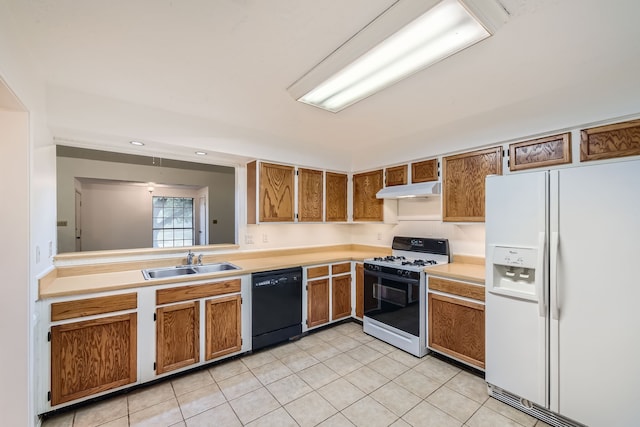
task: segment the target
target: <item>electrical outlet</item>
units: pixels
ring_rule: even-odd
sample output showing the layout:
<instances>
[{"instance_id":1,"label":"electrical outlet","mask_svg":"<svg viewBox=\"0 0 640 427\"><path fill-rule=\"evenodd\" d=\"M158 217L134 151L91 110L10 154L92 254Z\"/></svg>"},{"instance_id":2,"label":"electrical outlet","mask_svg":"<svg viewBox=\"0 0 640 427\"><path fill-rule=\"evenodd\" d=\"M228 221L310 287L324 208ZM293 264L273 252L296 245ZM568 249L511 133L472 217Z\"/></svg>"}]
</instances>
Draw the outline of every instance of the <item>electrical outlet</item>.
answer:
<instances>
[{"instance_id":1,"label":"electrical outlet","mask_svg":"<svg viewBox=\"0 0 640 427\"><path fill-rule=\"evenodd\" d=\"M382 240L382 233L377 233L377 240Z\"/></svg>"},{"instance_id":2,"label":"electrical outlet","mask_svg":"<svg viewBox=\"0 0 640 427\"><path fill-rule=\"evenodd\" d=\"M245 235L245 244L252 244L254 243L252 235Z\"/></svg>"},{"instance_id":3,"label":"electrical outlet","mask_svg":"<svg viewBox=\"0 0 640 427\"><path fill-rule=\"evenodd\" d=\"M268 236L265 232L262 236L262 242L264 243L268 243Z\"/></svg>"}]
</instances>

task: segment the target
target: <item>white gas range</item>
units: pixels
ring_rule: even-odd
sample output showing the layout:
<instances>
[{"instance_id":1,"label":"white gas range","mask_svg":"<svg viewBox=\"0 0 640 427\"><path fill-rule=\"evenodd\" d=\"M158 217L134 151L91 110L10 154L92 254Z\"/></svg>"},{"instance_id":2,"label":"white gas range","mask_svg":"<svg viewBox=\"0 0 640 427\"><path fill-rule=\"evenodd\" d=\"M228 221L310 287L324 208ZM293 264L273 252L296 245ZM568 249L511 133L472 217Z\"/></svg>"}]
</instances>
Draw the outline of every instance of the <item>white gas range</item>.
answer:
<instances>
[{"instance_id":1,"label":"white gas range","mask_svg":"<svg viewBox=\"0 0 640 427\"><path fill-rule=\"evenodd\" d=\"M450 259L448 239L439 239L395 236L393 240L391 256L366 259L364 265L364 313L363 324L364 332L369 334L416 356L421 357L427 353L427 314L425 269L433 265L447 264Z\"/></svg>"}]
</instances>

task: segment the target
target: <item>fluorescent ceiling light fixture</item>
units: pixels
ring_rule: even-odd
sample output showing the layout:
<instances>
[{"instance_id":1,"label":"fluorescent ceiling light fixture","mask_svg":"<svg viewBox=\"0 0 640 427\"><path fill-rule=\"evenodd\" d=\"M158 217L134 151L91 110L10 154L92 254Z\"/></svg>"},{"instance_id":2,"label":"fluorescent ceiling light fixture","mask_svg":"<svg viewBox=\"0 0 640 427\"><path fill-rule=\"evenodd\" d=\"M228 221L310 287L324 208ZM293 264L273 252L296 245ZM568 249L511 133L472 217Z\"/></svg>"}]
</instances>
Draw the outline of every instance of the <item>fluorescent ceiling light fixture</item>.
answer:
<instances>
[{"instance_id":1,"label":"fluorescent ceiling light fixture","mask_svg":"<svg viewBox=\"0 0 640 427\"><path fill-rule=\"evenodd\" d=\"M130 141L130 144L136 146L144 146L145 144L141 142L137 141Z\"/></svg>"},{"instance_id":2,"label":"fluorescent ceiling light fixture","mask_svg":"<svg viewBox=\"0 0 640 427\"><path fill-rule=\"evenodd\" d=\"M296 98L300 101L333 112L337 112L401 80L490 36L489 25L483 25L469 9L479 10L477 3L487 3L479 0L466 0L473 5L463 5L460 0L443 0L394 33L386 37L381 43L367 51L345 67L333 74L314 88ZM290 87L290 92L296 92L301 84L300 80ZM384 14L369 26L377 24L379 20L385 18ZM347 50L358 50L347 46ZM360 39L354 42L362 44ZM377 27L388 25L383 23Z\"/></svg>"}]
</instances>

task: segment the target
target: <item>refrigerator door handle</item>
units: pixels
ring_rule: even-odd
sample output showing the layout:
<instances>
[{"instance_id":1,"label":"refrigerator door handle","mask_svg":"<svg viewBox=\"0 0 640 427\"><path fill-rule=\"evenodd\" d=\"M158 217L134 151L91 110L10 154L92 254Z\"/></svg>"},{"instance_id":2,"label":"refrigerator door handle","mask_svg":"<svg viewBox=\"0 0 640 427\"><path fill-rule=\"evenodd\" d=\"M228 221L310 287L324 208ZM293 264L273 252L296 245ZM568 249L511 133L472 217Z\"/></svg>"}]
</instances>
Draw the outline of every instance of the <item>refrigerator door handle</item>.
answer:
<instances>
[{"instance_id":1,"label":"refrigerator door handle","mask_svg":"<svg viewBox=\"0 0 640 427\"><path fill-rule=\"evenodd\" d=\"M557 231L551 232L550 257L550 289L554 294L554 298L551 299L552 303L551 306L552 318L555 320L559 320L560 311L559 290L557 279L558 254L559 250L559 235Z\"/></svg>"},{"instance_id":2,"label":"refrigerator door handle","mask_svg":"<svg viewBox=\"0 0 640 427\"><path fill-rule=\"evenodd\" d=\"M546 240L546 232L539 232L538 241L538 256L536 268L537 272L536 277L536 292L538 296L538 309L540 317L546 317L546 308L544 290L543 286L544 278L543 272L544 266L544 252Z\"/></svg>"}]
</instances>

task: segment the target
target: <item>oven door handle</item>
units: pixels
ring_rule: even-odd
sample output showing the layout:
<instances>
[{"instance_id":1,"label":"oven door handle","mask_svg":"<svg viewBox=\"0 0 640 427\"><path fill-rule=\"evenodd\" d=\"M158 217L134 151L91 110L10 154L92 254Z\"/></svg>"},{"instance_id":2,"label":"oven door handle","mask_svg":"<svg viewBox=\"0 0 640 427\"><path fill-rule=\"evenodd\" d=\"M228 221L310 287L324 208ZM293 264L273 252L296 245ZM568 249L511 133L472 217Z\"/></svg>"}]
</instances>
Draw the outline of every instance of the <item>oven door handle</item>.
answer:
<instances>
[{"instance_id":1,"label":"oven door handle","mask_svg":"<svg viewBox=\"0 0 640 427\"><path fill-rule=\"evenodd\" d=\"M419 284L420 280L400 276L381 272L376 272L368 270L365 270L365 275L370 275L379 278L386 279L398 282L412 284Z\"/></svg>"}]
</instances>

